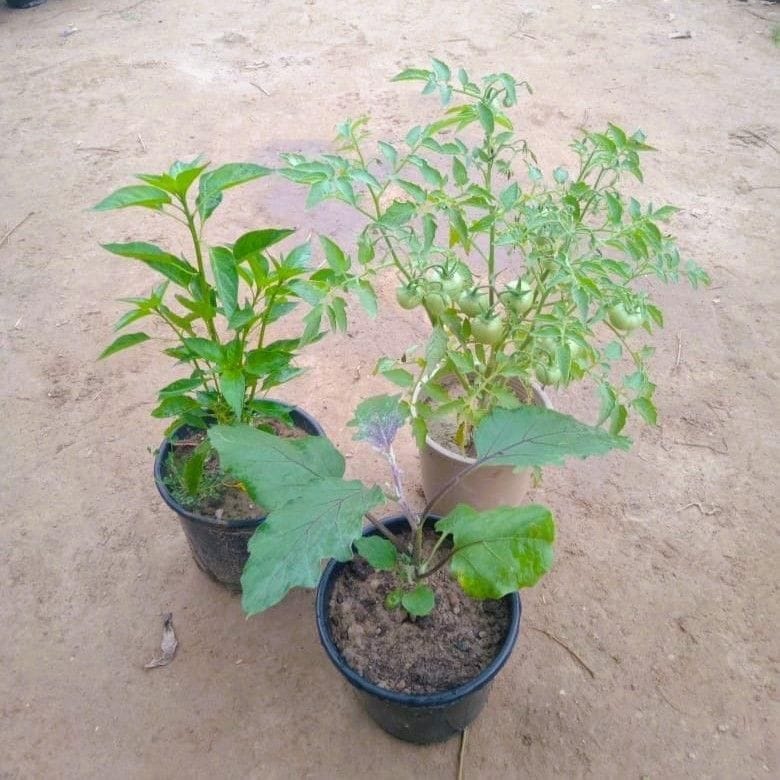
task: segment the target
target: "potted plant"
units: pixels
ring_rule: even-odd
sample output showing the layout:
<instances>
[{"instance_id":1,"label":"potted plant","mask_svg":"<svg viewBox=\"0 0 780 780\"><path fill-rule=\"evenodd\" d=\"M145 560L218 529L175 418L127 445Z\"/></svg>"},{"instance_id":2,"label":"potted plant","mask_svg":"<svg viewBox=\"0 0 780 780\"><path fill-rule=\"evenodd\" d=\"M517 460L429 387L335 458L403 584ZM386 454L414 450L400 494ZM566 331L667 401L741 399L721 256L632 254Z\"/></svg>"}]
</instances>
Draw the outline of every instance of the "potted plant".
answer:
<instances>
[{"instance_id":1,"label":"potted plant","mask_svg":"<svg viewBox=\"0 0 780 780\"><path fill-rule=\"evenodd\" d=\"M277 504L249 542L250 555L242 577L244 610L253 615L279 602L292 587L317 587L317 623L324 649L339 670L362 694L370 714L386 731L402 739L423 743L444 740L469 725L486 701L489 683L507 660L516 641L520 616L519 588L531 586L550 568L555 531L552 513L542 505L501 507L480 512L462 503L442 518L432 515L435 496L422 509L412 506L392 444L410 414L398 395L366 398L354 412L355 439L369 442L388 461L391 489L344 479L344 460L326 439L307 468L274 445L267 434L245 425L211 427L209 437L227 471L243 484L256 502ZM562 463L567 456L585 457L628 446L628 440L549 409L525 406L494 410L477 423L474 433L476 460L441 489L443 495L470 472L495 463L520 468ZM382 523L373 512L389 502L400 507L400 515ZM361 537L365 517L373 527ZM332 557L321 577L321 562Z\"/></svg>"},{"instance_id":2,"label":"potted plant","mask_svg":"<svg viewBox=\"0 0 780 780\"><path fill-rule=\"evenodd\" d=\"M423 94L438 94L444 109L432 121L412 127L400 142L370 144L365 117L338 126L337 152L312 159L296 153L284 155L283 176L309 188L309 206L333 197L359 212L366 220L357 242L360 259L373 269L391 269L398 277L397 301L401 308L422 312L433 326L427 349L380 360L376 369L406 391L422 456L423 488L428 498L474 459L474 430L492 410L530 403L550 405L540 386L562 388L587 378L593 381L600 401L598 423L618 434L633 411L651 425L657 416L647 362L654 350L636 337L663 326L663 314L642 280L676 281L684 274L693 286L709 281L705 272L691 261L682 261L678 246L662 225L678 210L670 205L644 204L631 195L630 178L642 183L641 156L652 150L641 131L629 134L611 123L604 132L586 132L571 144L573 166L543 172L527 140L517 135L507 111L517 104L518 90L531 88L505 72L474 81L462 68L454 74L448 65L434 58L431 69L407 68L393 80L423 82ZM436 510L445 512L461 499L480 507L517 502L531 479L505 468L471 472Z\"/></svg>"},{"instance_id":3,"label":"potted plant","mask_svg":"<svg viewBox=\"0 0 780 780\"><path fill-rule=\"evenodd\" d=\"M165 502L178 513L197 564L205 571L229 587L237 587L247 555L246 543L272 503L254 504L239 484L226 476L205 434L210 425L243 422L260 429L286 451L317 453L326 445L318 438L302 446L298 438L308 433L323 437L322 427L306 411L266 398L267 393L296 377L302 370L294 365L297 352L322 337L321 320L326 316L333 328L346 329L346 305L340 291L356 289L367 306L373 306L373 292L368 282L352 272L350 260L332 240L321 238L326 260L322 267L312 268L312 250L309 241L281 253L277 246L295 232L291 229L267 228L245 232L232 244L210 246L204 241L204 226L222 201L224 191L271 173L268 168L242 162L214 168L200 158L187 162L175 161L166 173L138 175L142 183L120 188L94 207L98 211L135 207L153 210L183 225L191 246L191 257L180 256L148 242L104 243L104 248L115 255L140 261L162 277L149 296L123 299L131 307L117 322L116 331L142 320L153 317L171 339L164 341L163 353L183 368L183 375L158 391L153 417L172 419L154 463L155 482ZM164 335L136 331L120 334L102 353L102 358ZM300 323L279 338L276 325L303 301L311 307Z\"/></svg>"}]
</instances>

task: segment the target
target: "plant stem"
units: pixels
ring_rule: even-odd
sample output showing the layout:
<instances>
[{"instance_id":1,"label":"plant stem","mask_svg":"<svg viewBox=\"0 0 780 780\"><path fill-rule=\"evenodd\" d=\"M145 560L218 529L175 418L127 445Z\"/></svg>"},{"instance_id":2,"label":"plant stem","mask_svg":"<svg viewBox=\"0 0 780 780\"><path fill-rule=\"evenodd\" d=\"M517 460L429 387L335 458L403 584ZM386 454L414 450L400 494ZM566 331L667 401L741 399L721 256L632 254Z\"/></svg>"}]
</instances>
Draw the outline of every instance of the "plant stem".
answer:
<instances>
[{"instance_id":1,"label":"plant stem","mask_svg":"<svg viewBox=\"0 0 780 780\"><path fill-rule=\"evenodd\" d=\"M377 518L372 513L368 512L364 515L376 529L395 546L398 551L402 553L407 553L407 549L399 537L394 534Z\"/></svg>"}]
</instances>

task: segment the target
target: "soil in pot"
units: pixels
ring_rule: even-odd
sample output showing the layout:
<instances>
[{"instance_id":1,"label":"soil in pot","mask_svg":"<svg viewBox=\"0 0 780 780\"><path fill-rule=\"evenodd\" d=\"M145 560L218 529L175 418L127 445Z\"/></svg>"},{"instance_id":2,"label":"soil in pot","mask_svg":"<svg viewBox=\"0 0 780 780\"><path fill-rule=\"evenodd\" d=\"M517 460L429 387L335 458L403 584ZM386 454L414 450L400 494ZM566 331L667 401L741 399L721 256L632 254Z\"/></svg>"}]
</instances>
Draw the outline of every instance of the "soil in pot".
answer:
<instances>
[{"instance_id":1,"label":"soil in pot","mask_svg":"<svg viewBox=\"0 0 780 780\"><path fill-rule=\"evenodd\" d=\"M330 603L330 620L333 639L347 664L365 679L388 690L411 694L429 694L454 688L473 678L493 661L506 637L510 619L509 610L505 601L476 601L468 598L444 567L425 580L436 592L436 605L430 615L414 620L401 609L389 610L383 605L387 594L398 585L393 573L374 571L363 559L356 559L345 567L333 588ZM437 537L432 532L425 537L429 550Z\"/></svg>"},{"instance_id":2,"label":"soil in pot","mask_svg":"<svg viewBox=\"0 0 780 780\"><path fill-rule=\"evenodd\" d=\"M184 438L174 438L171 449L163 464L162 474L165 485L173 498L188 511L207 517L228 521L262 517L267 513L265 509L255 504L244 490L237 486L231 478L222 471L216 451L212 451L204 464L204 472L197 496L190 496L184 487L183 474L187 463L197 448L206 439L206 431L188 430ZM287 438L301 438L307 433L299 428L276 419L262 419L256 425L276 435Z\"/></svg>"}]
</instances>

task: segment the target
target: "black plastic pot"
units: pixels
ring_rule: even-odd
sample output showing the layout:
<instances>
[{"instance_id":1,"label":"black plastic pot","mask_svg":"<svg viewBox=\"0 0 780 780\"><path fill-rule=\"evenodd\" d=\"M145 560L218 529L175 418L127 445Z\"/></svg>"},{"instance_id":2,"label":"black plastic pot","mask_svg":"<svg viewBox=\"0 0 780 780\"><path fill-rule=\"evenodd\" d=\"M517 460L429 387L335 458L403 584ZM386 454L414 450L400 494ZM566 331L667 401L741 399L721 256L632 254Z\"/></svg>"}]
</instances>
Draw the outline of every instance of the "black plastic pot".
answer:
<instances>
[{"instance_id":1,"label":"black plastic pot","mask_svg":"<svg viewBox=\"0 0 780 780\"><path fill-rule=\"evenodd\" d=\"M316 621L321 642L330 659L341 673L356 690L370 716L388 733L402 740L422 744L444 741L461 732L474 721L486 703L492 681L507 661L517 640L521 615L521 602L517 592L503 597L509 607L510 620L505 639L495 659L474 678L455 688L431 694L412 694L398 693L378 686L363 678L347 665L333 640L330 624L330 598L335 583L346 564L332 560L326 567L319 582L316 597ZM403 517L392 517L383 522L394 533L402 533L408 526ZM364 531L364 536L372 536L379 532L372 528ZM425 523L433 523L438 517L430 517Z\"/></svg>"},{"instance_id":2,"label":"black plastic pot","mask_svg":"<svg viewBox=\"0 0 780 780\"><path fill-rule=\"evenodd\" d=\"M171 441L166 438L157 453L154 464L154 478L158 491L167 505L177 513L196 563L209 576L232 590L240 590L241 573L248 558L247 544L256 529L264 520L266 516L234 520L223 520L190 511L177 502L168 489L163 479L163 466L171 448ZM324 431L317 421L300 408L289 406L294 425L310 435L325 436ZM179 435L187 435L187 429L180 429Z\"/></svg>"}]
</instances>

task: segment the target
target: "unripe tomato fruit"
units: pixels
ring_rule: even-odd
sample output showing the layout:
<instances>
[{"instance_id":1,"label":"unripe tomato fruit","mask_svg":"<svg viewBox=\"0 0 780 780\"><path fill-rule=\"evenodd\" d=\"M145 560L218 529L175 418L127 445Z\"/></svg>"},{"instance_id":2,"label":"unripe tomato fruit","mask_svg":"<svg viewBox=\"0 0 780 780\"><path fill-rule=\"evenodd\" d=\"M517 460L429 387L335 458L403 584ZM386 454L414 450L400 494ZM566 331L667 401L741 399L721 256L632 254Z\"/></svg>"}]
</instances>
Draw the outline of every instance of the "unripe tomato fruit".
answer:
<instances>
[{"instance_id":1,"label":"unripe tomato fruit","mask_svg":"<svg viewBox=\"0 0 780 780\"><path fill-rule=\"evenodd\" d=\"M416 285L410 284L400 285L396 290L396 298L398 303L403 309L410 310L416 308L423 301Z\"/></svg>"},{"instance_id":2,"label":"unripe tomato fruit","mask_svg":"<svg viewBox=\"0 0 780 780\"><path fill-rule=\"evenodd\" d=\"M619 303L607 309L608 320L612 326L618 330L625 331L631 331L641 326L644 321L644 318L641 312L637 310L628 311L623 303Z\"/></svg>"},{"instance_id":3,"label":"unripe tomato fruit","mask_svg":"<svg viewBox=\"0 0 780 780\"><path fill-rule=\"evenodd\" d=\"M456 299L470 281L470 272L460 264L456 266L444 269L440 277L443 292Z\"/></svg>"},{"instance_id":4,"label":"unripe tomato fruit","mask_svg":"<svg viewBox=\"0 0 780 780\"><path fill-rule=\"evenodd\" d=\"M485 312L489 307L489 294L477 288L473 288L469 291L463 290L457 300L459 307L463 313L470 317L475 317Z\"/></svg>"},{"instance_id":5,"label":"unripe tomato fruit","mask_svg":"<svg viewBox=\"0 0 780 780\"><path fill-rule=\"evenodd\" d=\"M561 380L561 372L557 365L547 365L541 364L536 367L535 372L537 378L540 383L545 386L554 386L559 384Z\"/></svg>"},{"instance_id":6,"label":"unripe tomato fruit","mask_svg":"<svg viewBox=\"0 0 780 780\"><path fill-rule=\"evenodd\" d=\"M435 319L439 318L446 310L448 305L448 302L445 296L437 292L431 292L425 294L422 300L423 304L431 317Z\"/></svg>"},{"instance_id":7,"label":"unripe tomato fruit","mask_svg":"<svg viewBox=\"0 0 780 780\"><path fill-rule=\"evenodd\" d=\"M530 284L523 279L519 279L506 285L506 289L499 295L506 308L521 316L525 315L533 307L534 301L534 291Z\"/></svg>"},{"instance_id":8,"label":"unripe tomato fruit","mask_svg":"<svg viewBox=\"0 0 780 780\"><path fill-rule=\"evenodd\" d=\"M504 334L504 325L501 317L496 315L490 316L483 314L471 321L471 327L473 338L478 342L490 346L496 346L503 340Z\"/></svg>"}]
</instances>

